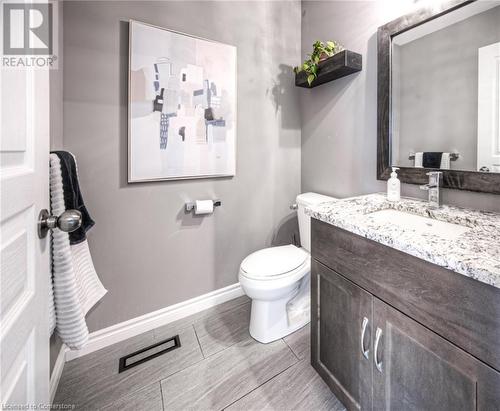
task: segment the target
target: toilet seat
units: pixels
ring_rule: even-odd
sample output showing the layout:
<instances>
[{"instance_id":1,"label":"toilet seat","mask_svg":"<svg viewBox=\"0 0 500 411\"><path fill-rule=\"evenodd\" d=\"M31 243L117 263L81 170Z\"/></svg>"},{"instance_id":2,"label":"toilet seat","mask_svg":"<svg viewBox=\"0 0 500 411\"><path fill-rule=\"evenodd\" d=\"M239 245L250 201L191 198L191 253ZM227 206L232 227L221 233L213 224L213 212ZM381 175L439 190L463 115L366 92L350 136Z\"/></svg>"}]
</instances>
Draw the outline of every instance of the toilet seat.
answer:
<instances>
[{"instance_id":1,"label":"toilet seat","mask_svg":"<svg viewBox=\"0 0 500 411\"><path fill-rule=\"evenodd\" d=\"M254 252L244 259L240 267L240 274L249 279L266 281L269 280L276 280L285 277L294 275L297 271L301 271L304 266L309 265L309 253L303 249L292 245L272 247Z\"/></svg>"}]
</instances>

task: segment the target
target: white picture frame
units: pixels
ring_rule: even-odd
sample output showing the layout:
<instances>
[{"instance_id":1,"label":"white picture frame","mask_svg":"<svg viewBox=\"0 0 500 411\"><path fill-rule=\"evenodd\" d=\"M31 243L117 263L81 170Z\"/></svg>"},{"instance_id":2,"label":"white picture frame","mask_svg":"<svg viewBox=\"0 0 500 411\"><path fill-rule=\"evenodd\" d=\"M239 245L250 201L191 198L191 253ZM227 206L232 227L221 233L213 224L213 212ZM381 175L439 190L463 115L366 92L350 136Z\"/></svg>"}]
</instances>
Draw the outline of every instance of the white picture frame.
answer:
<instances>
[{"instance_id":1,"label":"white picture frame","mask_svg":"<svg viewBox=\"0 0 500 411\"><path fill-rule=\"evenodd\" d=\"M129 25L128 110L128 183L153 181L225 177L236 176L237 105L237 81L236 76L237 52L234 46L181 33L130 19Z\"/></svg>"}]
</instances>

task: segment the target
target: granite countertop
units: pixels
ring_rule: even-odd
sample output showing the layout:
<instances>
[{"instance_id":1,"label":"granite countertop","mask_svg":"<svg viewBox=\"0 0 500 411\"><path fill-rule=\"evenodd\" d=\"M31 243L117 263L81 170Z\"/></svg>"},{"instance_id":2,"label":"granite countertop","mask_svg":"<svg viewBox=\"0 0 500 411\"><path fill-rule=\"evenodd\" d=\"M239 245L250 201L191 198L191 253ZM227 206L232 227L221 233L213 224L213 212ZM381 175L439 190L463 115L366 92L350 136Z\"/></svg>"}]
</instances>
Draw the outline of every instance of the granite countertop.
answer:
<instances>
[{"instance_id":1,"label":"granite countertop","mask_svg":"<svg viewBox=\"0 0 500 411\"><path fill-rule=\"evenodd\" d=\"M371 194L363 196L323 203L306 209L306 213L312 217L430 262L485 283L500 288L500 214L447 206L437 209L429 209L427 201L402 197L400 202L389 202L384 194ZM454 240L434 235L417 233L415 230L403 228L395 224L378 222L369 214L386 209L393 209L471 228Z\"/></svg>"}]
</instances>

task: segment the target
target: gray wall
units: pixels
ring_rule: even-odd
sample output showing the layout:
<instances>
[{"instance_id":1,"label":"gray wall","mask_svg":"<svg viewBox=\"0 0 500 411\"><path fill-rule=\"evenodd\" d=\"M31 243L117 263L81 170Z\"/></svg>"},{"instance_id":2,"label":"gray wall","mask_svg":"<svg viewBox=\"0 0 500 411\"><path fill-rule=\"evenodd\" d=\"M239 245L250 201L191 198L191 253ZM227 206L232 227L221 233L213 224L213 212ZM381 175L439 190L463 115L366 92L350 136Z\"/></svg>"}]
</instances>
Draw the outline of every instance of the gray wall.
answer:
<instances>
[{"instance_id":1,"label":"gray wall","mask_svg":"<svg viewBox=\"0 0 500 411\"><path fill-rule=\"evenodd\" d=\"M361 72L310 90L304 89L300 91L302 126L302 190L319 192L340 197L350 196L386 190L386 182L376 180L377 55L376 32L378 27L416 8L413 2L396 2L388 0L370 1L302 1L302 55L309 53L313 42L318 39L325 40L339 40L346 48L359 52L363 55L363 68ZM475 208L500 211L500 197L492 195L472 193L454 190L443 190L445 203ZM427 195L416 186L404 184L402 188L403 194L422 198Z\"/></svg>"},{"instance_id":2,"label":"gray wall","mask_svg":"<svg viewBox=\"0 0 500 411\"><path fill-rule=\"evenodd\" d=\"M399 110L399 133L393 133L395 139L399 138L398 162L396 155L394 163L403 166L414 166L414 161L408 159L408 152L425 151L459 152L461 156L457 161L451 162L451 169L477 170L477 129L478 107L478 48L500 41L500 7L496 7L408 43L394 48L393 55L399 54L399 87L394 92L400 92L399 104L393 104L393 110Z\"/></svg>"},{"instance_id":3,"label":"gray wall","mask_svg":"<svg viewBox=\"0 0 500 411\"><path fill-rule=\"evenodd\" d=\"M291 69L300 59L300 2L212 2L70 1L64 5L64 147L77 155L82 191L88 207L96 222L88 237L97 272L109 292L87 318L90 331L96 330L185 300L237 282L239 264L246 255L260 248L289 241L296 224L288 207L300 191L300 112ZM234 178L127 184L127 88L128 18L235 45L238 49L238 103L237 174ZM222 199L222 205L212 216L195 218L183 212L184 201L216 197Z\"/></svg>"}]
</instances>

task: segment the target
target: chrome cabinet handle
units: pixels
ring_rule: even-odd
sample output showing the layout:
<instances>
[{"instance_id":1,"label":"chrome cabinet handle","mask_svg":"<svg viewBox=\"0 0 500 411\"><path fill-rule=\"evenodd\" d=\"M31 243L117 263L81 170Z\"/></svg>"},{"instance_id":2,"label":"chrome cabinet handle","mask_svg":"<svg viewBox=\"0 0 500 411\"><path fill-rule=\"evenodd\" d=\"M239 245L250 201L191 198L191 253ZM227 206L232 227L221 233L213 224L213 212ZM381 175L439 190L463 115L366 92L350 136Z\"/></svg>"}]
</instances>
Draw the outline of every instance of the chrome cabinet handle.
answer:
<instances>
[{"instance_id":1,"label":"chrome cabinet handle","mask_svg":"<svg viewBox=\"0 0 500 411\"><path fill-rule=\"evenodd\" d=\"M48 210L44 209L39 213L38 228L38 235L41 239L46 236L49 229L53 229L58 228L62 231L67 232L72 232L76 230L81 226L82 222L82 215L80 211L76 210L69 210L65 211L59 216L54 216L49 214Z\"/></svg>"},{"instance_id":2,"label":"chrome cabinet handle","mask_svg":"<svg viewBox=\"0 0 500 411\"><path fill-rule=\"evenodd\" d=\"M366 359L369 359L369 348L367 349L365 349L364 344L364 339L366 331L367 326L369 322L368 318L364 317L363 320L361 330L361 351L363 355Z\"/></svg>"},{"instance_id":3,"label":"chrome cabinet handle","mask_svg":"<svg viewBox=\"0 0 500 411\"><path fill-rule=\"evenodd\" d=\"M383 362L378 360L378 350L380 339L381 338L383 333L381 329L377 327L376 334L376 336L374 348L374 362L376 367L380 373L384 372L382 368Z\"/></svg>"}]
</instances>

